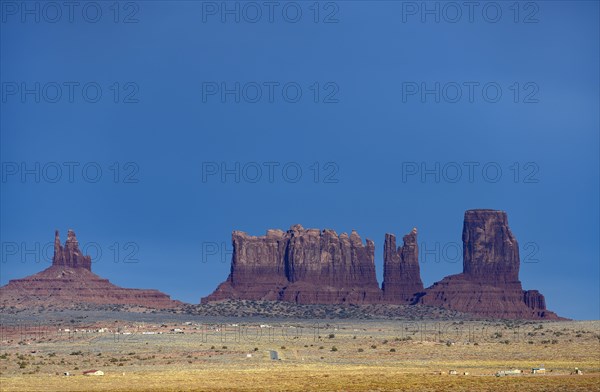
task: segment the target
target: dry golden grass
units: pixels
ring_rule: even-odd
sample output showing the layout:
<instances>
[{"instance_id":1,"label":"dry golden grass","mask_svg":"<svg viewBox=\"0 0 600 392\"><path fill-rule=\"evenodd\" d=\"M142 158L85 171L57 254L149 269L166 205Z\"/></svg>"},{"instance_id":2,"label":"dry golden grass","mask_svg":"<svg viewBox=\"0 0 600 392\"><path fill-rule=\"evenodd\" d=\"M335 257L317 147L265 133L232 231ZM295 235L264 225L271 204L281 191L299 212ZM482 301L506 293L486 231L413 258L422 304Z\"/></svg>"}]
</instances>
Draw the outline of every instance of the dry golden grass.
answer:
<instances>
[{"instance_id":1,"label":"dry golden grass","mask_svg":"<svg viewBox=\"0 0 600 392\"><path fill-rule=\"evenodd\" d=\"M600 391L600 379L598 374L579 376L560 375L500 377L484 376L457 376L407 373L402 369L387 367L328 365L282 365L256 369L234 370L236 369L175 370L160 372L144 372L112 374L102 377L46 377L37 375L25 377L2 377L2 391L184 391L263 391L398 391L523 391Z\"/></svg>"},{"instance_id":2,"label":"dry golden grass","mask_svg":"<svg viewBox=\"0 0 600 392\"><path fill-rule=\"evenodd\" d=\"M500 391L600 391L600 322L568 322L533 325L514 339L512 327L501 325L486 332L474 341L465 341L467 334L452 345L438 339L420 339L417 333L413 339L402 339L396 323L375 321L357 323L347 320L333 328L306 333L300 337L282 339L282 335L274 334L257 341L223 339L217 332L205 337L190 329L184 334L138 335L126 340L115 341L112 337L95 337L70 340L40 340L14 343L2 347L0 358L0 391L263 391ZM549 374L494 377L498 370L521 369L526 372L543 363ZM99 369L105 371L105 376L82 376L82 370ZM271 361L266 350L277 350L282 361ZM452 369L469 375L437 374ZM582 369L585 375L570 375L575 367ZM65 371L72 372L73 377L58 375ZM468 327L481 327L483 323Z\"/></svg>"}]
</instances>

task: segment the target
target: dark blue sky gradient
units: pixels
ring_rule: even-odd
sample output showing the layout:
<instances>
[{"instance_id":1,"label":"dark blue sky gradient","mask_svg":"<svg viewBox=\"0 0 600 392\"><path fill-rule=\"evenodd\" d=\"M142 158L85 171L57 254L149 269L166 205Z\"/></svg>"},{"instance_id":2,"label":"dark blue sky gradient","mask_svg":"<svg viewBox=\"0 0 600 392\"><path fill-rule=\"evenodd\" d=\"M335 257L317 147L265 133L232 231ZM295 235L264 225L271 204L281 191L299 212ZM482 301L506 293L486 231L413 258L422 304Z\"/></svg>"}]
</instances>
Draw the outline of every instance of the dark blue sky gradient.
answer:
<instances>
[{"instance_id":1,"label":"dark blue sky gradient","mask_svg":"<svg viewBox=\"0 0 600 392\"><path fill-rule=\"evenodd\" d=\"M74 22L46 23L2 12L0 62L3 91L21 83L98 82L103 94L98 103L85 102L78 87L71 103L64 92L58 103L36 102L32 95L3 97L0 122L3 171L0 224L3 249L0 283L37 272L48 265L48 261L20 260L23 249L52 241L55 227L65 240L67 227L75 229L81 243L97 242L104 252L92 270L124 287L157 288L183 301L197 302L225 279L231 266L217 255L203 260L203 242L225 243L229 251L232 229L262 235L269 227L286 229L294 224L349 232L353 229L376 242L376 262L381 282L383 237L387 231L402 236L416 226L424 249L460 244L464 210L476 207L507 210L511 228L521 245L522 262L520 275L525 289L539 289L546 297L548 307L563 316L580 319L600 319L599 188L599 3L595 1L537 1L536 23L521 23L531 10L522 10L517 24L508 2L500 2L503 13L499 23L491 23L476 12L473 24L465 16L457 23L420 21L419 16L402 15L402 2L338 2L337 23L313 23L312 2L300 2L304 14L299 23L289 23L276 13L275 21L224 23L210 14L204 24L201 2L141 1L135 23L113 23L110 2L102 2L103 16L99 23L89 23L76 14ZM287 103L277 88L274 102L238 103L211 95L203 102L203 83L298 82L304 94L298 103ZM264 176L257 184L227 176L225 184L213 175L203 182L202 163L274 163L296 162L304 171L298 183L285 182L278 169L272 184ZM436 102L432 96L402 96L407 83L459 83L496 83L503 89L499 103L485 102L478 88L473 103L464 95L458 103ZM48 168L48 162L79 162L73 183L68 181L66 171L57 183L9 174L13 163L34 168L35 161ZM478 162L472 183L464 170L460 181L401 175L412 162L430 167ZM425 285L462 270L462 260L435 262L436 255L421 256L421 271ZM318 81L323 101L327 82L336 83L338 103L314 103L311 85ZM86 181L80 168L88 162L98 163L104 176L96 183ZM503 171L495 184L481 175L481 167L489 163ZM122 103L125 83L136 83L138 103ZM523 103L526 83L537 85L536 103ZM326 163L335 163L337 183L324 183ZM321 177L315 183L310 166L319 161ZM114 103L111 84L120 83L119 103ZM138 183L122 183L133 166ZM133 248L139 263L121 262ZM520 83L519 103L513 103L513 83ZM114 183L112 163L119 162L119 181ZM19 243L20 254L6 250L7 243ZM116 263L110 246L116 242L121 251ZM519 180L514 179L514 163L519 163ZM129 241L138 247L123 249Z\"/></svg>"}]
</instances>

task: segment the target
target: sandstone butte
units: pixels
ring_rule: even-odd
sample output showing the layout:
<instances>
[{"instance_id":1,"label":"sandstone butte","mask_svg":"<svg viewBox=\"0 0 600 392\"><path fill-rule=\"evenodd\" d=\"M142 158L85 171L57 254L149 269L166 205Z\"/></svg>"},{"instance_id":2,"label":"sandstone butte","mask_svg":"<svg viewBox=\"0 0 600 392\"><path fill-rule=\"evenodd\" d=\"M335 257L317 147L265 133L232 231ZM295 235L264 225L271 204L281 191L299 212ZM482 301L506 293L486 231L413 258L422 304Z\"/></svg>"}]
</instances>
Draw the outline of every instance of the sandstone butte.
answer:
<instances>
[{"instance_id":1,"label":"sandstone butte","mask_svg":"<svg viewBox=\"0 0 600 392\"><path fill-rule=\"evenodd\" d=\"M546 309L544 296L535 290L523 290L518 276L520 264L518 244L508 225L507 214L502 211L478 209L465 211L463 230L463 273L447 277L425 289L421 280L418 259L417 229L403 237L403 245L397 248L395 235L386 234L384 244L384 277L381 290L376 278L374 258L374 242L368 239L364 244L357 232L337 234L334 230L305 229L300 225L293 226L286 232L279 230L268 230L265 236L252 236L236 230L232 233L233 253L230 273L226 281L220 284L213 293L201 300L204 302L236 299L257 300L280 300L303 304L422 304L455 310L489 318L524 319L561 319L556 314Z\"/></svg>"},{"instance_id":2,"label":"sandstone butte","mask_svg":"<svg viewBox=\"0 0 600 392\"><path fill-rule=\"evenodd\" d=\"M69 229L65 246L61 246L58 230L55 233L54 254L51 266L40 272L22 279L10 280L8 284L0 288L0 294L1 306L52 305L58 307L63 307L77 304L120 305L128 305L155 308L173 308L179 306L182 302L171 300L169 296L157 290L129 289L117 286L91 272L91 257L82 254L75 233Z\"/></svg>"},{"instance_id":3,"label":"sandstone butte","mask_svg":"<svg viewBox=\"0 0 600 392\"><path fill-rule=\"evenodd\" d=\"M386 234L384 244L384 277L381 289L376 278L374 258L374 242L368 239L364 244L357 232L337 234L334 230L305 229L299 225L292 226L289 231L268 230L265 236L254 237L239 231L232 232L233 254L230 275L203 302L243 299L250 300L279 300L302 304L418 304L446 308L489 318L526 319L561 319L554 313L547 310L544 296L535 290L523 290L518 276L520 264L518 244L509 227L506 212L491 210L467 210L465 214L463 229L463 273L446 277L427 288L422 287L418 258L419 254L416 228L403 237L403 245L397 248L395 235ZM91 272L91 257L82 255L74 232L69 230L65 246L61 246L58 230L55 235L54 254L52 266L34 275L21 279L12 280L0 289L0 301L3 306L38 304L52 304L59 307L77 304L111 304L163 308L174 308L183 304L156 290L128 289L119 287Z\"/></svg>"}]
</instances>

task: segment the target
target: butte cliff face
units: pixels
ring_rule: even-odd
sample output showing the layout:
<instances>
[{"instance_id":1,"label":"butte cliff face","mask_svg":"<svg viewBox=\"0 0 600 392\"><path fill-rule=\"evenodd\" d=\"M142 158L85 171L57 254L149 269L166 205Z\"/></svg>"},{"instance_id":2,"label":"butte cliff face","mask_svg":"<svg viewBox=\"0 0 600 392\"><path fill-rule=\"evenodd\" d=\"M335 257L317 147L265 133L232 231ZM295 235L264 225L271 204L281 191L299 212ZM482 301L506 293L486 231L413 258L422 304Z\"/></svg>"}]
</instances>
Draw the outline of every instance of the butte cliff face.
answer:
<instances>
[{"instance_id":1,"label":"butte cliff face","mask_svg":"<svg viewBox=\"0 0 600 392\"><path fill-rule=\"evenodd\" d=\"M508 221L506 213L502 211L486 210L470 210L465 212L462 235L463 245L463 273L471 280L498 286L520 285L519 278L520 257L518 244L508 225Z\"/></svg>"},{"instance_id":2,"label":"butte cliff face","mask_svg":"<svg viewBox=\"0 0 600 392\"><path fill-rule=\"evenodd\" d=\"M201 302L231 299L268 300L281 300L305 304L336 304L345 303L368 304L384 303L391 304L420 304L446 308L489 318L534 319L558 319L557 315L547 310L544 297L536 290L524 291L519 280L519 246L509 227L506 212L490 210L470 210L465 213L463 232L463 273L449 276L425 289L421 280L418 259L419 252L416 229L403 237L403 245L397 248L395 235L386 234L384 245L384 280L380 290L375 276L374 243L367 239L365 245L356 232L338 235L332 230L305 229L298 224L286 232L279 230L269 230L265 236L255 237L237 231L233 232L233 258L229 277L208 297L203 298Z\"/></svg>"},{"instance_id":3,"label":"butte cliff face","mask_svg":"<svg viewBox=\"0 0 600 392\"><path fill-rule=\"evenodd\" d=\"M412 303L414 295L423 291L423 285L420 275L420 268L418 262L418 257L419 251L417 241L417 230L415 227L411 232L403 237L403 247L396 248L396 237L392 234L385 234L384 251L384 272L382 288L384 301L391 303Z\"/></svg>"},{"instance_id":4,"label":"butte cliff face","mask_svg":"<svg viewBox=\"0 0 600 392\"><path fill-rule=\"evenodd\" d=\"M422 304L447 308L492 318L531 319L557 319L558 315L546 310L544 297L537 290L524 291L518 277L520 262L518 244L508 225L506 212L491 210L469 210L465 212L463 231L463 273L447 277L426 289L415 302Z\"/></svg>"},{"instance_id":5,"label":"butte cliff face","mask_svg":"<svg viewBox=\"0 0 600 392\"><path fill-rule=\"evenodd\" d=\"M58 307L68 307L79 304L114 304L140 306L156 308L173 308L182 304L178 301L174 301L167 295L156 290L126 289L115 285L91 272L91 257L82 254L74 232L70 229L64 247L60 243L59 232L55 232L54 254L52 265L48 268L38 273L22 279L11 280L8 284L0 288L1 305L8 306L52 305Z\"/></svg>"},{"instance_id":6,"label":"butte cliff face","mask_svg":"<svg viewBox=\"0 0 600 392\"><path fill-rule=\"evenodd\" d=\"M269 230L265 236L255 237L236 231L232 233L233 255L231 271L227 280L218 287L216 291L202 300L209 301L228 299L281 300L305 304L322 303L376 303L381 301L381 294L375 274L374 253L374 243L368 239L364 245L358 234L354 231L349 235L345 233L339 235L332 230L305 229L299 225L295 225L286 232L278 230Z\"/></svg>"}]
</instances>

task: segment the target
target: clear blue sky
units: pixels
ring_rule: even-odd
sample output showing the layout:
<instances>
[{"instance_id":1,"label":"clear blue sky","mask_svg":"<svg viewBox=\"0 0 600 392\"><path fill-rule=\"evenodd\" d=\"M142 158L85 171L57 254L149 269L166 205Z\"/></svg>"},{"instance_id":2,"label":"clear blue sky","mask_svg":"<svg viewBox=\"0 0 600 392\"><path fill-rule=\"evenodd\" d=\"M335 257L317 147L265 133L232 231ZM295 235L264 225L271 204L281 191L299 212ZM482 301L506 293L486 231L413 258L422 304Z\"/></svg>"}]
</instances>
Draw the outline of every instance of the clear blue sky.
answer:
<instances>
[{"instance_id":1,"label":"clear blue sky","mask_svg":"<svg viewBox=\"0 0 600 392\"><path fill-rule=\"evenodd\" d=\"M268 9L240 8L240 23L213 3L141 1L111 9L112 2L98 2L102 16L94 23L96 9L83 1L69 19L69 9L32 8L33 14L2 1L0 64L2 84L1 133L1 237L3 248L0 283L37 272L48 265L48 260L36 263L35 245L53 241L53 230L75 229L81 243L95 242L103 251L92 270L121 286L159 289L182 301L197 302L228 276L229 262L212 255L202 262L204 242L229 243L232 229L262 235L269 228L287 229L293 224L346 231L354 230L376 242L376 263L381 281L383 236L388 231L400 236L418 226L421 246L434 250L421 259L422 276L426 286L462 269L461 259L449 262L453 246L460 244L463 213L468 208L490 208L508 211L510 225L521 246L522 263L520 276L525 289L539 289L546 297L548 307L564 316L580 319L599 319L599 84L599 3L595 1L541 1L515 9L511 2L497 2L502 13L497 22L494 6L476 8L470 23L468 9L440 8L440 22L409 3L347 1L320 5L316 16L312 1L274 8L271 23ZM210 171L224 162L232 170L238 161L242 172L239 184L231 173L223 181ZM233 94L220 97L221 83L231 90L240 82L240 103ZM441 102L414 89L434 89L438 82ZM420 178L422 162L430 171L439 162L440 181L432 173ZM294 101L297 86L303 92L297 103L285 101L281 91L287 83L287 101ZM297 182L285 181L283 166L292 180L299 166L303 175ZM475 162L473 180L469 180L467 162ZM273 181L269 181L268 162L275 162ZM433 262L446 246L446 261ZM262 176L255 184L256 165L262 166ZM123 263L133 251L138 263ZM298 22L292 23L298 8L303 12ZM498 167L503 171L497 182L493 182ZM257 84L263 94L254 102ZM457 165L464 170L455 183ZM99 167L103 177L92 183ZM115 242L121 251L115 264ZM473 86L473 102L469 101L469 85ZM494 103L498 86L503 95ZM94 103L97 87L103 95ZM458 85L463 95L455 101Z\"/></svg>"}]
</instances>

